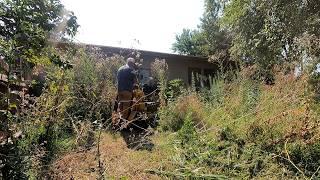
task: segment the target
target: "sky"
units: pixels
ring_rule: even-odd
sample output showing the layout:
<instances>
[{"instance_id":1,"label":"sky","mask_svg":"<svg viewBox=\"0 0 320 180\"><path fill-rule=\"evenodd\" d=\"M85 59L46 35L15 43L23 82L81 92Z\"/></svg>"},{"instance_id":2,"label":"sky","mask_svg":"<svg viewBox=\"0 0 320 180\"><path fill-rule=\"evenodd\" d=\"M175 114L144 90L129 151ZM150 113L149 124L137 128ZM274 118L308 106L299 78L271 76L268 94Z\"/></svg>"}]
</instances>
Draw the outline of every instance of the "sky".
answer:
<instances>
[{"instance_id":1,"label":"sky","mask_svg":"<svg viewBox=\"0 0 320 180\"><path fill-rule=\"evenodd\" d=\"M200 17L202 16L204 8L204 0L89 0L61 0L67 9L73 11L77 17L80 28L76 37L76 41L91 44L131 48L161 52L172 53L171 47L175 40L175 36L181 32L183 28L195 29L200 23Z\"/></svg>"}]
</instances>

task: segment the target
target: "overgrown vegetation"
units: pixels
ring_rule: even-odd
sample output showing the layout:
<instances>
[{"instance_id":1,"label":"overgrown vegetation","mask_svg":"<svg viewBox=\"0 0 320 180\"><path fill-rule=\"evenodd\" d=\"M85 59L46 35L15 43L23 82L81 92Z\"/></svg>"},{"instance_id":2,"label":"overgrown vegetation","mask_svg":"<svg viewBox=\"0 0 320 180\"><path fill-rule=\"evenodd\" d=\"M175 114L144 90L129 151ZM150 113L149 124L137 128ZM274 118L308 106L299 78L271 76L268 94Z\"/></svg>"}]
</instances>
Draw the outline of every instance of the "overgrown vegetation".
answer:
<instances>
[{"instance_id":1,"label":"overgrown vegetation","mask_svg":"<svg viewBox=\"0 0 320 180\"><path fill-rule=\"evenodd\" d=\"M1 96L1 109L0 113L1 121L0 127L1 135L1 143L0 147L1 161L0 177L6 179L18 179L30 177L39 175L30 169L29 162L35 162L32 164L42 164L43 160L45 165L52 154L53 146L55 139L54 128L57 122L61 123L60 119L61 115L61 108L64 108L64 102L65 93L64 83L65 74L64 70L68 69L70 65L61 59L51 44L55 41L62 41L69 42L77 31L78 26L76 16L71 12L66 10L59 0L41 1L24 0L18 1L6 0L0 2L0 54L1 64L0 73L6 77L5 82L1 82L2 89ZM19 112L19 105L31 105L19 99L19 88L15 88L23 81L25 73L31 73L31 69L36 65L48 65L50 64L57 64L57 70L54 83L50 84L47 94L48 98L39 104L37 108L31 107L25 111ZM19 138L22 136L30 138L22 143ZM30 135L26 135L23 128L29 128ZM20 126L20 123L25 123L30 126ZM31 118L23 118L24 114ZM32 113L37 111L37 115ZM29 152L27 157L25 152ZM58 106L61 102L62 106ZM41 118L40 123L38 118Z\"/></svg>"},{"instance_id":2,"label":"overgrown vegetation","mask_svg":"<svg viewBox=\"0 0 320 180\"><path fill-rule=\"evenodd\" d=\"M241 65L241 70L232 81L228 81L224 78L216 78L209 90L201 91L196 93L191 91L181 96L175 101L169 104L167 109L160 110L161 126L163 130L178 131L178 137L180 144L176 144L176 153L178 158L173 159L176 169L171 169L170 173L163 172L159 174L180 177L182 173L187 177L205 177L212 174L224 176L228 178L256 178L269 179L280 178L284 179L303 178L316 179L320 177L319 171L320 167L318 154L319 150L319 61L319 20L319 11L314 11L320 4L316 1L281 1L229 0L225 1L205 0L205 10L201 23L197 30L185 30L176 37L176 41L173 45L173 50L181 54L209 56L211 60L224 65L227 62L236 62ZM190 128L190 118L193 125L198 128ZM204 108L191 108L197 104ZM177 111L169 111L180 107L185 107ZM189 106L184 106L184 102L191 102Z\"/></svg>"},{"instance_id":3,"label":"overgrown vegetation","mask_svg":"<svg viewBox=\"0 0 320 180\"><path fill-rule=\"evenodd\" d=\"M123 57L117 56L106 58L98 54L96 50L87 49L88 52L81 50L76 53L68 53L62 57L67 58L75 66L68 70L62 69L54 65L46 67L47 76L46 89L40 97L36 98L28 103L28 107L24 108L20 114L13 119L16 121L16 128L22 131L23 135L21 139L17 140L17 145L16 150L11 152L20 154L13 158L21 157L20 166L12 165L13 171L23 173L25 177L32 178L48 178L48 165L60 155L64 154L72 150L85 150L92 147L96 140L95 134L100 127L109 128L111 114L113 102L116 93L115 82L116 71L124 62Z\"/></svg>"},{"instance_id":4,"label":"overgrown vegetation","mask_svg":"<svg viewBox=\"0 0 320 180\"><path fill-rule=\"evenodd\" d=\"M268 1L258 0L206 0L204 6L205 11L203 15L198 29L194 30L184 29L182 33L176 37L176 41L173 45L173 50L181 54L200 56L209 56L212 61L217 62L236 62L244 66L253 65L257 66L255 74L256 78L263 80L270 85L274 80L272 68L276 65L289 65L285 68L294 68L298 66L302 69L308 68L315 69L319 61L319 11L315 10L319 8L319 2L316 0L305 1L301 0L296 0L288 2L284 0L272 0Z\"/></svg>"},{"instance_id":5,"label":"overgrown vegetation","mask_svg":"<svg viewBox=\"0 0 320 180\"><path fill-rule=\"evenodd\" d=\"M320 106L307 101L311 97L306 93L307 77L296 78L292 73L286 75L278 71L277 78L280 82L273 86L269 86L257 81L253 80L244 73L239 75L232 83L224 83L217 79L211 89L204 92L188 92L180 96L160 111L160 128L164 131L168 130L178 132L177 139L174 143L176 155L172 159L175 168L171 168L166 171L154 171L161 175L177 178L187 177L208 178L213 174L220 178L258 178L269 179L281 177L287 179L291 179L295 177L306 178L320 177L319 170L319 135L320 131L319 116L317 109L311 107Z\"/></svg>"},{"instance_id":6,"label":"overgrown vegetation","mask_svg":"<svg viewBox=\"0 0 320 180\"><path fill-rule=\"evenodd\" d=\"M110 138L108 133L116 90L116 70L125 63L124 57L117 55L106 57L97 49L90 49L68 44L61 44L57 47L55 41L71 42L79 26L73 13L65 10L59 0L32 1L28 0L12 1L0 1L0 58L7 66L1 66L0 73L6 75L5 92L1 94L0 157L0 179L26 179L75 178L67 165L76 165L85 163L97 179L109 178L108 173L114 173L106 167L117 166L124 161L132 167L136 174L148 172L157 176L138 176L143 178L154 177L163 177L175 179L292 179L296 178L311 179L320 179L320 71L319 2L315 0L305 1L263 0L232 0L228 1L206 0L204 14L198 30L184 30L174 45L174 50L182 54L209 56L211 61L217 62L221 69L211 82L209 88L198 88L193 81L189 88L179 79L168 81L168 66L164 59L156 59L151 66L151 74L158 83L159 96L161 103L158 113L160 126L156 128L155 137L160 143L154 152L128 152L127 148L108 145L116 141L119 146L117 134ZM46 81L34 82L39 89L39 97L27 96L19 102L14 97L13 86L23 82L23 73L33 73L31 69L38 69ZM17 74L17 64L22 65L22 74ZM240 66L240 69L230 69L229 65ZM138 170L132 166L144 167ZM130 158L122 158L129 154ZM88 154L89 160L85 159Z\"/></svg>"}]
</instances>

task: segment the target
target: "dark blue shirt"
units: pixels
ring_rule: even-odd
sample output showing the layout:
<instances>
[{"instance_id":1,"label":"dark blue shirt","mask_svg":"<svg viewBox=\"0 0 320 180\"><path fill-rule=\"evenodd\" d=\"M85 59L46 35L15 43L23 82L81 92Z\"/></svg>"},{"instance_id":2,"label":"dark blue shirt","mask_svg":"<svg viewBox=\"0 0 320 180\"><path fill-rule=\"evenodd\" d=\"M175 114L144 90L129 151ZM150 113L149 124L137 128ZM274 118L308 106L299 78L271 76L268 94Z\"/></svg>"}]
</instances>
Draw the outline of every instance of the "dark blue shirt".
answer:
<instances>
[{"instance_id":1,"label":"dark blue shirt","mask_svg":"<svg viewBox=\"0 0 320 180\"><path fill-rule=\"evenodd\" d=\"M125 66L120 67L117 74L118 86L118 91L133 91L133 88L135 80L135 74L134 70L127 65L123 65Z\"/></svg>"}]
</instances>

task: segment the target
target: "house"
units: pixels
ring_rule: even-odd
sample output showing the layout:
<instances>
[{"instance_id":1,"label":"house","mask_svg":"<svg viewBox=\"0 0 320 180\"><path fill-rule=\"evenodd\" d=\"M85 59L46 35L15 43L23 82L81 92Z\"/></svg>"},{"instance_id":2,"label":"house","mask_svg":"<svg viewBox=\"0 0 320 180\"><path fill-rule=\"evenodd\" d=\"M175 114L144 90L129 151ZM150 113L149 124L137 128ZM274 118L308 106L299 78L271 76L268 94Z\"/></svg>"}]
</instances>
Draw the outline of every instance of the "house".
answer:
<instances>
[{"instance_id":1,"label":"house","mask_svg":"<svg viewBox=\"0 0 320 180\"><path fill-rule=\"evenodd\" d=\"M140 54L140 58L143 59L142 64L140 71L142 75L141 79L144 83L151 75L151 64L157 59L164 59L168 65L168 76L169 80L177 79L181 79L186 85L191 85L192 79L194 78L194 81L197 86L209 86L209 77L214 77L218 70L218 64L209 62L207 57L188 56L168 53L154 52L153 51L137 50L127 48L123 48L107 46L86 45L89 49L90 47L99 48L101 52L107 56L113 56L114 54L118 54L126 57L130 57L134 51L138 51ZM195 76L192 78L192 74Z\"/></svg>"}]
</instances>

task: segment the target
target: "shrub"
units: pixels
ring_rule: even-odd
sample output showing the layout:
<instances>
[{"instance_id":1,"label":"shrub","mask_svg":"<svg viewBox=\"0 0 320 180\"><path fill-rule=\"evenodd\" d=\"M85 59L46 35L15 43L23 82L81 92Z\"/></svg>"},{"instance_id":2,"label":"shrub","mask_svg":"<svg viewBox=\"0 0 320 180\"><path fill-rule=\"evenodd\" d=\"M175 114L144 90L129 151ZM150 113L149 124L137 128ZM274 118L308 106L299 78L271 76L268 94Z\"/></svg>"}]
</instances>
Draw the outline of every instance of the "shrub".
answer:
<instances>
[{"instance_id":1,"label":"shrub","mask_svg":"<svg viewBox=\"0 0 320 180\"><path fill-rule=\"evenodd\" d=\"M186 177L205 177L218 174L231 178L249 179L254 178L270 179L280 177L290 179L304 176L290 163L284 150L284 145L288 145L289 158L308 178L319 176L319 135L319 115L316 108L312 108L318 104L309 101L309 95L306 90L307 85L306 77L302 76L297 79L292 73L279 73L275 75L277 83L272 86L254 80L243 72L233 82L215 81L215 85L211 89L198 92L185 92L174 101L169 103L167 107L161 108L168 114L161 114L160 124L170 130L174 129L178 133L174 142L176 155L172 158L175 169L171 174L182 174ZM202 121L206 123L204 128L195 126Z\"/></svg>"},{"instance_id":2,"label":"shrub","mask_svg":"<svg viewBox=\"0 0 320 180\"><path fill-rule=\"evenodd\" d=\"M166 97L167 101L173 101L181 95L184 91L184 82L180 79L176 79L172 80L168 82L168 86L166 90Z\"/></svg>"},{"instance_id":3,"label":"shrub","mask_svg":"<svg viewBox=\"0 0 320 180\"><path fill-rule=\"evenodd\" d=\"M13 132L22 132L20 139L14 139L11 145L6 147L6 151L10 150L8 155L13 156L6 162L2 161L11 174L4 176L16 179L26 178L35 179L45 179L49 178L47 173L49 165L59 154L78 148L88 148L92 146L95 137L94 132L95 127L108 119L111 115L113 101L116 95L115 79L117 70L120 65L124 64L124 58L120 56L106 58L102 56L96 51L91 51L79 50L75 55L73 51L65 51L61 56L64 61L69 61L73 64L73 68L69 68L59 67L52 64L45 65L46 79L45 89L40 97L26 98L22 104L19 112L11 115L10 125Z\"/></svg>"},{"instance_id":4,"label":"shrub","mask_svg":"<svg viewBox=\"0 0 320 180\"><path fill-rule=\"evenodd\" d=\"M188 114L189 115L190 115L192 120L197 125L195 126L199 126L203 125L205 114L204 107L205 107L204 103L202 103L198 95L196 94L190 94L186 93L186 94L181 96L176 100L172 102L169 102L167 106L165 107L160 108L159 114L160 118L160 127L164 130L175 131L179 130L182 126Z\"/></svg>"},{"instance_id":5,"label":"shrub","mask_svg":"<svg viewBox=\"0 0 320 180\"><path fill-rule=\"evenodd\" d=\"M100 55L98 50L87 50L90 52L84 52L83 50L72 57L72 61L75 65L72 71L72 79L70 83L71 84L72 102L68 108L68 112L73 118L76 117L77 121L89 121L92 123L98 121L102 121L108 119L111 115L113 102L116 97L116 77L118 68L125 63L124 58L116 55L112 57L104 57ZM105 122L106 125L109 122ZM77 126L79 124L76 122Z\"/></svg>"},{"instance_id":6,"label":"shrub","mask_svg":"<svg viewBox=\"0 0 320 180\"><path fill-rule=\"evenodd\" d=\"M160 100L161 106L165 105L166 103L166 93L168 77L168 65L165 60L166 59L156 59L151 65L151 74L159 84L160 92Z\"/></svg>"},{"instance_id":7,"label":"shrub","mask_svg":"<svg viewBox=\"0 0 320 180\"><path fill-rule=\"evenodd\" d=\"M210 105L211 106L216 107L223 104L224 93L225 85L224 81L222 79L216 78L218 79L213 79L212 81L209 89L205 88L200 91L200 96L202 101Z\"/></svg>"},{"instance_id":8,"label":"shrub","mask_svg":"<svg viewBox=\"0 0 320 180\"><path fill-rule=\"evenodd\" d=\"M293 144L289 149L289 151L290 157L293 163L297 166L304 172L306 176L311 177L311 176L315 177L319 177L320 175L319 169L320 167L320 142L316 142L316 143L310 145L300 144ZM287 162L287 166L293 171L297 173L299 173L296 167L295 167L291 164Z\"/></svg>"},{"instance_id":9,"label":"shrub","mask_svg":"<svg viewBox=\"0 0 320 180\"><path fill-rule=\"evenodd\" d=\"M160 108L158 114L160 118L160 126L163 131L176 131L180 129L182 127L183 123L183 119L180 119L177 114L174 110L175 106L175 102L170 102L165 106Z\"/></svg>"},{"instance_id":10,"label":"shrub","mask_svg":"<svg viewBox=\"0 0 320 180\"><path fill-rule=\"evenodd\" d=\"M181 147L185 147L187 145L191 144L196 140L199 138L195 128L194 123L192 120L192 116L191 113L188 113L185 118L183 124L181 128L178 132L178 136L177 137L181 146Z\"/></svg>"},{"instance_id":11,"label":"shrub","mask_svg":"<svg viewBox=\"0 0 320 180\"><path fill-rule=\"evenodd\" d=\"M27 108L22 108L19 114L15 118L15 125L16 129L21 131L23 136L18 140L16 142L16 153L18 153L20 157L24 157L24 161L21 162L22 169L16 171L20 171L29 178L44 178L48 175L44 173L48 167L47 165L54 159L56 154L60 153L61 149L58 143L68 133L67 129L69 125L65 123L65 116L66 108L70 102L70 90L67 82L70 80L69 71L61 69L55 66L47 66L47 73L47 88L39 98L26 99L30 101L24 102Z\"/></svg>"}]
</instances>

